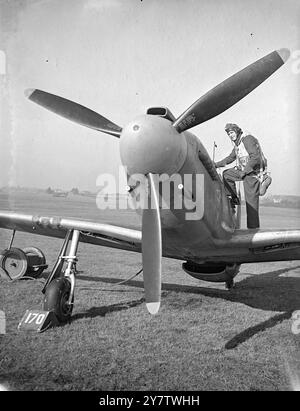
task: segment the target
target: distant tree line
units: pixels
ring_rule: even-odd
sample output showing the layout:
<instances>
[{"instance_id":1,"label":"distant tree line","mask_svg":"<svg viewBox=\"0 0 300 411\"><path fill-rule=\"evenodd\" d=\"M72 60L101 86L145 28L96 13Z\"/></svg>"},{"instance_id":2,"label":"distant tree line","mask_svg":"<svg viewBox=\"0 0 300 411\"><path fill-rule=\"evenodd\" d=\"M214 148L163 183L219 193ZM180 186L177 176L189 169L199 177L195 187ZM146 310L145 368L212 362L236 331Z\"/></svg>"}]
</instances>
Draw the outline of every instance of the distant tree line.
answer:
<instances>
[{"instance_id":1,"label":"distant tree line","mask_svg":"<svg viewBox=\"0 0 300 411\"><path fill-rule=\"evenodd\" d=\"M69 192L75 195L79 195L80 194L78 188L71 188L73 189ZM49 186L46 190L46 193L48 194L52 194L57 190L54 190L50 187Z\"/></svg>"}]
</instances>

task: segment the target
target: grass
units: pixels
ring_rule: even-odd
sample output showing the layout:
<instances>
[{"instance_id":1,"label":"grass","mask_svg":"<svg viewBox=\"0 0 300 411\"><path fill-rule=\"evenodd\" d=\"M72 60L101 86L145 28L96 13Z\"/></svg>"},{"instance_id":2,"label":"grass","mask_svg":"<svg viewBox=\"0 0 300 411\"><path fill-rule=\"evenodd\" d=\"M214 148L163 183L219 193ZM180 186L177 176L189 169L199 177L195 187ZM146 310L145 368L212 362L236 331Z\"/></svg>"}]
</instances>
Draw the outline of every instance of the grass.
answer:
<instances>
[{"instance_id":1,"label":"grass","mask_svg":"<svg viewBox=\"0 0 300 411\"><path fill-rule=\"evenodd\" d=\"M157 316L151 316L147 313L144 302L142 274L125 285L116 285L117 281L130 277L141 268L141 258L139 254L88 245L80 244L77 282L73 315L70 323L41 333L17 331L17 326L26 309L41 307L44 278L34 281L26 280L10 283L0 280L0 309L5 310L7 324L6 335L0 335L0 382L13 390L124 391L173 390L177 391L224 390L270 390L275 391L295 389L297 375L300 371L300 335L294 335L291 331L293 311L300 309L300 261L243 265L234 291L228 293L221 284L212 284L199 281L189 276L181 270L181 262L168 259L163 259L163 285L161 310ZM82 200L82 207L73 199L51 199L51 204L42 196L33 206L51 212L51 207L57 211L51 214L71 215L73 209L82 210L92 219L94 213L90 199ZM50 268L60 247L59 240L17 233L15 245L22 247L34 245L44 250ZM22 197L22 201L13 198L15 208L30 209L33 199ZM123 217L123 223L137 223L133 214L131 219ZM7 245L8 233L2 231L1 241ZM111 212L112 221L122 217Z\"/></svg>"}]
</instances>

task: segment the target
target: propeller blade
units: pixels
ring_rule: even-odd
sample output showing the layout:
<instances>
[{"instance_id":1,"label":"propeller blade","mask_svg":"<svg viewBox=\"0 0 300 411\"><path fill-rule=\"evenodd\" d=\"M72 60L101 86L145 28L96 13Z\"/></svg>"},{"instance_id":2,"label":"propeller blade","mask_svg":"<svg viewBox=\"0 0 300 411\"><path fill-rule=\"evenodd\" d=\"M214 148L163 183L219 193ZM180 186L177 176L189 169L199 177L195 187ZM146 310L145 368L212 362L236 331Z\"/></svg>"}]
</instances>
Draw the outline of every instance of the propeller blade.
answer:
<instances>
[{"instance_id":1,"label":"propeller blade","mask_svg":"<svg viewBox=\"0 0 300 411\"><path fill-rule=\"evenodd\" d=\"M156 314L158 311L160 306L161 284L161 270L162 250L161 227L159 205L158 198L153 179L153 176L150 172L147 176L150 192L151 206L144 209L142 216L142 250L143 272L146 303L148 311L152 314Z\"/></svg>"},{"instance_id":2,"label":"propeller blade","mask_svg":"<svg viewBox=\"0 0 300 411\"><path fill-rule=\"evenodd\" d=\"M280 49L273 52L258 60L227 79L209 91L199 99L183 113L179 117L173 124L177 131L182 132L190 128L200 124L220 114L235 104L256 88L284 64L289 57L290 53L288 49Z\"/></svg>"},{"instance_id":3,"label":"propeller blade","mask_svg":"<svg viewBox=\"0 0 300 411\"><path fill-rule=\"evenodd\" d=\"M25 91L26 97L30 100L59 115L79 124L117 137L120 137L122 129L118 126L99 114L79 104L56 95L52 94L36 89L29 89Z\"/></svg>"}]
</instances>

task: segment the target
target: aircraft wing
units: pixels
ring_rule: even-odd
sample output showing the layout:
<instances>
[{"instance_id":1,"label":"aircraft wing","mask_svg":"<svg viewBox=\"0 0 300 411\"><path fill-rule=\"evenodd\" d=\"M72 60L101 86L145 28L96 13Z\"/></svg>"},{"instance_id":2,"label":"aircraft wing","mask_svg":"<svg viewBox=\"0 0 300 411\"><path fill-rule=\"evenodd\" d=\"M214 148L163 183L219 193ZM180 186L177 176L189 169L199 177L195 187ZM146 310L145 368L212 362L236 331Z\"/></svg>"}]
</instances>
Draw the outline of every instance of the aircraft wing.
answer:
<instances>
[{"instance_id":1,"label":"aircraft wing","mask_svg":"<svg viewBox=\"0 0 300 411\"><path fill-rule=\"evenodd\" d=\"M219 250L214 256L214 260L233 261L231 262L243 263L275 261L300 260L300 229L294 229L266 230L260 229L254 230L238 229L233 234L230 240L226 241L218 240L215 242L217 247Z\"/></svg>"},{"instance_id":2,"label":"aircraft wing","mask_svg":"<svg viewBox=\"0 0 300 411\"><path fill-rule=\"evenodd\" d=\"M66 234L68 230L80 230L80 241L88 243L139 252L141 251L141 231L109 224L105 224L88 221L56 217L46 217L35 215L30 215L5 211L0 211L0 228L13 230L52 237L61 238L65 238Z\"/></svg>"},{"instance_id":3,"label":"aircraft wing","mask_svg":"<svg viewBox=\"0 0 300 411\"><path fill-rule=\"evenodd\" d=\"M291 230L287 229L275 230L252 230L240 229L235 231L229 240L214 240L215 247L201 249L196 245L189 247L189 256L202 261L248 263L254 262L300 260L300 229ZM76 219L31 215L6 211L0 211L0 228L19 231L56 238L65 238L67 230L80 230L80 241L87 243L130 251L141 252L142 232L138 230L114 225ZM187 259L184 246L181 253L178 248L170 248L162 255L183 260Z\"/></svg>"}]
</instances>

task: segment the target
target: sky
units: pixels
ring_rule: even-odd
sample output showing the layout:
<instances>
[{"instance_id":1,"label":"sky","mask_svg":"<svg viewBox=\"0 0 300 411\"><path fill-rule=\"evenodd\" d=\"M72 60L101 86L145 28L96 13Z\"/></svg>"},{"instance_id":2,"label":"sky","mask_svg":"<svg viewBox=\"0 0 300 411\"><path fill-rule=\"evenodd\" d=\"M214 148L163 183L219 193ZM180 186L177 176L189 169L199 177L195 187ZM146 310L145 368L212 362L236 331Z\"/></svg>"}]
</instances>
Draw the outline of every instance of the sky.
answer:
<instances>
[{"instance_id":1,"label":"sky","mask_svg":"<svg viewBox=\"0 0 300 411\"><path fill-rule=\"evenodd\" d=\"M283 47L291 49L291 56L287 63L254 91L224 113L190 130L199 137L212 156L214 140L217 144L216 161L230 153L232 147L223 127L228 122L234 122L257 137L267 158L273 181L268 194L300 195L300 122L298 113L300 104L300 2L296 0L66 0L0 0L0 84L1 88L0 149L0 185L69 189L76 187L82 190L97 191L96 181L101 172L118 175L120 163L119 142L117 138L80 126L58 116L27 100L23 91L28 88L37 88L71 99L96 111L122 127L152 106L167 106L177 117L202 95L233 74L272 51Z\"/></svg>"}]
</instances>

